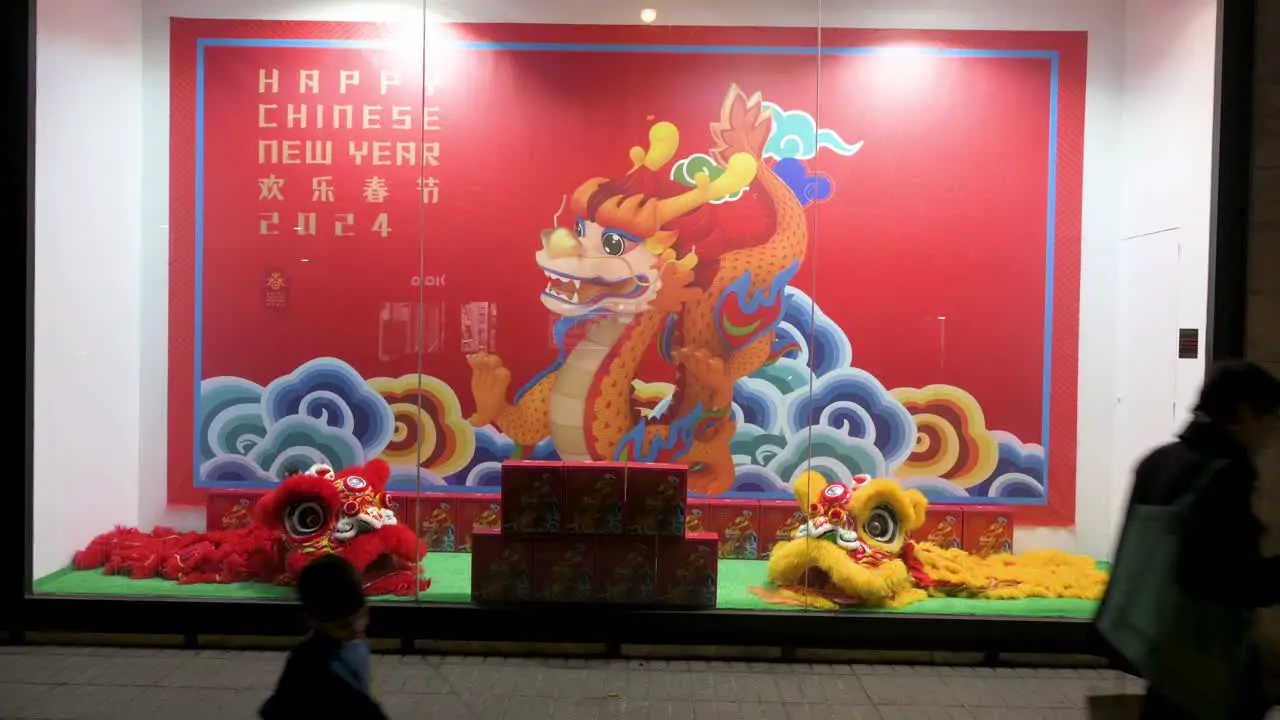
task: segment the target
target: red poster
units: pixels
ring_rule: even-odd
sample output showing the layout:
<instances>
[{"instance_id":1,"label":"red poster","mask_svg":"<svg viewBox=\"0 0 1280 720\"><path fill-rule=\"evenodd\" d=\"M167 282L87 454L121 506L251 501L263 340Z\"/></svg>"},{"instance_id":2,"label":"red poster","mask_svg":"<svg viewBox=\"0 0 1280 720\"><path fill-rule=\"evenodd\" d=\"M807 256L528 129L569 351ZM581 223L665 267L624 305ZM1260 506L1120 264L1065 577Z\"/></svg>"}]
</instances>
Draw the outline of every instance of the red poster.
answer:
<instances>
[{"instance_id":1,"label":"red poster","mask_svg":"<svg viewBox=\"0 0 1280 720\"><path fill-rule=\"evenodd\" d=\"M381 455L394 465L393 490L433 485L480 493L496 491L499 463L508 458L677 462L690 465L690 491L716 497L785 498L798 474L813 468L835 481L860 473L894 477L938 500L1017 506L1021 524L1073 524L1081 193L1086 34L824 30L820 50L810 29L445 25L406 45L383 26L368 24L175 20L172 34L170 500L198 502L200 488L264 487L320 459L341 468Z\"/></svg>"}]
</instances>

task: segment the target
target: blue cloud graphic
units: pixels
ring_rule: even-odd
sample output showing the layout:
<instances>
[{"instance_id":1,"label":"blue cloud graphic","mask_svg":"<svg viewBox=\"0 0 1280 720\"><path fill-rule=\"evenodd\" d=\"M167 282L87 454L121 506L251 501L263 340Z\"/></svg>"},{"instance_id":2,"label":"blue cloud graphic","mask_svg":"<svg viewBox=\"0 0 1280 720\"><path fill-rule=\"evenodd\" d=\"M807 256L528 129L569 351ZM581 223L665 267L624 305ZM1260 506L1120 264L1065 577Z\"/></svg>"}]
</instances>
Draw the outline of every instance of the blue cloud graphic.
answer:
<instances>
[{"instance_id":1,"label":"blue cloud graphic","mask_svg":"<svg viewBox=\"0 0 1280 720\"><path fill-rule=\"evenodd\" d=\"M491 484L481 480L492 473L494 479L493 486L497 487L498 472L503 461L510 459L515 450L515 444L510 438L496 430L493 426L486 426L475 429L475 448L472 458L465 467L447 478L447 482L452 485L461 485L474 486Z\"/></svg>"},{"instance_id":2,"label":"blue cloud graphic","mask_svg":"<svg viewBox=\"0 0 1280 720\"><path fill-rule=\"evenodd\" d=\"M266 425L262 415L262 403L263 387L240 377L216 377L203 380L201 384L197 419L198 435L197 458L203 463L217 456L230 455L241 456L246 455L263 440L267 433Z\"/></svg>"},{"instance_id":3,"label":"blue cloud graphic","mask_svg":"<svg viewBox=\"0 0 1280 720\"><path fill-rule=\"evenodd\" d=\"M750 378L770 384L784 396L800 391L808 386L811 376L811 370L801 362L784 357L769 365L763 367L752 374Z\"/></svg>"},{"instance_id":4,"label":"blue cloud graphic","mask_svg":"<svg viewBox=\"0 0 1280 720\"><path fill-rule=\"evenodd\" d=\"M738 426L735 434L730 443L730 449L736 466L767 466L787 448L788 442L787 438L780 434L770 433L754 425L744 424Z\"/></svg>"},{"instance_id":5,"label":"blue cloud graphic","mask_svg":"<svg viewBox=\"0 0 1280 720\"><path fill-rule=\"evenodd\" d=\"M780 179L791 189L803 207L826 201L831 197L833 190L833 184L829 177L821 173L810 173L801 160L790 158L777 161L773 169Z\"/></svg>"},{"instance_id":6,"label":"blue cloud graphic","mask_svg":"<svg viewBox=\"0 0 1280 720\"><path fill-rule=\"evenodd\" d=\"M792 158L804 160L811 159L816 156L819 149L825 148L845 157L855 154L863 145L862 141L852 144L848 143L833 130L827 129L819 129L814 118L802 110L786 111L774 103L764 102L761 107L772 113L774 128L766 144L763 155L767 158L780 159Z\"/></svg>"},{"instance_id":7,"label":"blue cloud graphic","mask_svg":"<svg viewBox=\"0 0 1280 720\"><path fill-rule=\"evenodd\" d=\"M502 462L512 458L515 451L515 442L491 425L475 429L475 451L467 465L444 479L446 485L480 487L492 487L496 490L500 485L500 469ZM529 459L538 460L556 460L558 457L549 439L544 439L531 450Z\"/></svg>"},{"instance_id":8,"label":"blue cloud graphic","mask_svg":"<svg viewBox=\"0 0 1280 720\"><path fill-rule=\"evenodd\" d=\"M493 488L496 493L501 488L501 463L491 461L478 464L471 468L465 480L465 485L469 487L480 487Z\"/></svg>"},{"instance_id":9,"label":"blue cloud graphic","mask_svg":"<svg viewBox=\"0 0 1280 720\"><path fill-rule=\"evenodd\" d=\"M768 432L779 433L782 427L782 408L785 402L783 393L773 384L765 380L753 377L746 377L735 382L733 401L734 414L739 423L747 423L758 427Z\"/></svg>"},{"instance_id":10,"label":"blue cloud graphic","mask_svg":"<svg viewBox=\"0 0 1280 720\"><path fill-rule=\"evenodd\" d=\"M791 495L791 487L774 473L766 468L748 465L736 468L734 485L730 488L730 492L742 492L766 495Z\"/></svg>"},{"instance_id":11,"label":"blue cloud graphic","mask_svg":"<svg viewBox=\"0 0 1280 720\"><path fill-rule=\"evenodd\" d=\"M907 458L916 440L916 426L910 414L870 373L860 369L850 368L832 372L817 379L809 393L795 393L789 396L785 416L787 436L802 436L811 425L830 428L846 437L872 443L890 467L895 467Z\"/></svg>"},{"instance_id":12,"label":"blue cloud graphic","mask_svg":"<svg viewBox=\"0 0 1280 720\"><path fill-rule=\"evenodd\" d=\"M969 489L971 495L980 496L1018 498L1041 498L1045 496L1047 462L1043 447L1032 443L1024 443L1011 433L1000 431L991 431L997 442L999 459L989 478L983 482Z\"/></svg>"},{"instance_id":13,"label":"blue cloud graphic","mask_svg":"<svg viewBox=\"0 0 1280 720\"><path fill-rule=\"evenodd\" d=\"M366 460L365 451L354 435L346 430L328 425L321 419L297 415L282 418L272 425L263 441L248 454L247 459L275 478L282 479L288 475L302 471L316 463L324 463L336 468L347 468L363 464Z\"/></svg>"},{"instance_id":14,"label":"blue cloud graphic","mask_svg":"<svg viewBox=\"0 0 1280 720\"><path fill-rule=\"evenodd\" d=\"M265 484L278 482L280 478L274 477L264 471L251 460L246 457L238 455L223 455L212 458L201 464L199 471L200 482L210 483L243 484L253 486L261 486Z\"/></svg>"},{"instance_id":15,"label":"blue cloud graphic","mask_svg":"<svg viewBox=\"0 0 1280 720\"><path fill-rule=\"evenodd\" d=\"M915 489L923 493L930 501L947 502L960 498L969 497L964 489L945 479L925 476L918 476L898 481L901 487L908 490Z\"/></svg>"},{"instance_id":16,"label":"blue cloud graphic","mask_svg":"<svg viewBox=\"0 0 1280 720\"><path fill-rule=\"evenodd\" d=\"M298 415L313 418L328 426L347 432L357 439L367 457L377 457L390 441L395 425L393 413L385 401L350 365L336 358L316 358L305 363L289 374L276 379L267 386L263 398L264 414L268 428L288 417Z\"/></svg>"},{"instance_id":17,"label":"blue cloud graphic","mask_svg":"<svg viewBox=\"0 0 1280 720\"><path fill-rule=\"evenodd\" d=\"M775 334L775 347L786 345L795 348L782 357L796 360L812 368L814 375L822 376L835 370L852 367L854 356L850 341L844 331L822 311L805 292L789 286L784 292L782 313Z\"/></svg>"},{"instance_id":18,"label":"blue cloud graphic","mask_svg":"<svg viewBox=\"0 0 1280 720\"><path fill-rule=\"evenodd\" d=\"M841 432L830 427L814 426L801 433L790 436L786 447L765 467L788 483L792 483L804 472L811 469L820 473L830 482L835 481L849 483L854 475L861 474L883 477L887 471L885 459L873 443L859 438L852 438Z\"/></svg>"},{"instance_id":19,"label":"blue cloud graphic","mask_svg":"<svg viewBox=\"0 0 1280 720\"><path fill-rule=\"evenodd\" d=\"M428 470L414 465L392 465L386 488L389 490L404 493L411 493L436 489L446 484L443 478Z\"/></svg>"},{"instance_id":20,"label":"blue cloud graphic","mask_svg":"<svg viewBox=\"0 0 1280 720\"><path fill-rule=\"evenodd\" d=\"M987 490L987 496L996 498L1040 499L1045 497L1045 487L1035 479L1027 475L1018 473L1006 473L992 480Z\"/></svg>"}]
</instances>

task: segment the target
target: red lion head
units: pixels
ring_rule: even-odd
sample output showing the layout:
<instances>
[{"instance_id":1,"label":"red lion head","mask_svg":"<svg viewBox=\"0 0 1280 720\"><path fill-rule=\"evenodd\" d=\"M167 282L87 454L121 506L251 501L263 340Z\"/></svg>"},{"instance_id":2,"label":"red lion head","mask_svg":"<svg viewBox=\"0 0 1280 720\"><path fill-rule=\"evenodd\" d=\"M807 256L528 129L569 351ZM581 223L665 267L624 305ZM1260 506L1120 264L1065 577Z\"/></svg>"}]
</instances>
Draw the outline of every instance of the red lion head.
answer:
<instances>
[{"instance_id":1,"label":"red lion head","mask_svg":"<svg viewBox=\"0 0 1280 720\"><path fill-rule=\"evenodd\" d=\"M263 498L256 508L258 523L279 533L286 547L286 572L294 578L304 565L319 554L337 553L348 558L365 577L367 594L408 594L425 589L429 581L419 580L417 563L425 554L426 550L411 529L399 525L385 488L390 475L390 466L383 460L374 460L363 466L336 471L328 465L318 464L301 474L286 478L276 491Z\"/></svg>"}]
</instances>

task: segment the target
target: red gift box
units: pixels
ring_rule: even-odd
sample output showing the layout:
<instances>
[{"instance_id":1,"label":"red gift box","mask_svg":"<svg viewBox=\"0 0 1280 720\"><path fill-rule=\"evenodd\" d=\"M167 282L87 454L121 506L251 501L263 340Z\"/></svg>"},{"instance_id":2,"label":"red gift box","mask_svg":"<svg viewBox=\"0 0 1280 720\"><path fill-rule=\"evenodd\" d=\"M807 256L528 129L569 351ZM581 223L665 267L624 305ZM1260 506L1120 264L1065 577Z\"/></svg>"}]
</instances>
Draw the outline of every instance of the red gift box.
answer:
<instances>
[{"instance_id":1,"label":"red gift box","mask_svg":"<svg viewBox=\"0 0 1280 720\"><path fill-rule=\"evenodd\" d=\"M472 552L474 532L478 530L491 530L496 532L501 530L501 506L499 497L495 495L469 495L455 498L457 505L456 525L458 537L456 549L460 552Z\"/></svg>"},{"instance_id":2,"label":"red gift box","mask_svg":"<svg viewBox=\"0 0 1280 720\"><path fill-rule=\"evenodd\" d=\"M533 596L535 600L550 602L588 602L596 600L598 595L595 577L596 569L594 539L585 537L563 537L559 538L539 538L534 543Z\"/></svg>"},{"instance_id":3,"label":"red gift box","mask_svg":"<svg viewBox=\"0 0 1280 720\"><path fill-rule=\"evenodd\" d=\"M695 608L715 608L718 578L717 537L712 533L694 533L681 538L663 538L658 541L658 599L661 604Z\"/></svg>"},{"instance_id":4,"label":"red gift box","mask_svg":"<svg viewBox=\"0 0 1280 720\"><path fill-rule=\"evenodd\" d=\"M762 500L760 504L759 522L760 534L760 559L768 559L776 543L792 540L794 532L803 525L807 519L805 513L793 500Z\"/></svg>"},{"instance_id":5,"label":"red gift box","mask_svg":"<svg viewBox=\"0 0 1280 720\"><path fill-rule=\"evenodd\" d=\"M965 506L963 512L963 536L962 548L971 554L983 557L998 554L1013 553L1014 523L1011 511L987 506Z\"/></svg>"},{"instance_id":6,"label":"red gift box","mask_svg":"<svg viewBox=\"0 0 1280 720\"><path fill-rule=\"evenodd\" d=\"M695 533L712 532L711 521L710 503L705 500L691 500L686 501L686 511L685 528L686 534Z\"/></svg>"},{"instance_id":7,"label":"red gift box","mask_svg":"<svg viewBox=\"0 0 1280 720\"><path fill-rule=\"evenodd\" d=\"M576 462L564 464L564 497L565 527L567 532L581 534L620 534L624 532L623 508L625 497L625 465L618 463L599 463Z\"/></svg>"},{"instance_id":8,"label":"red gift box","mask_svg":"<svg viewBox=\"0 0 1280 720\"><path fill-rule=\"evenodd\" d=\"M924 524L911 533L911 539L916 542L933 544L943 548L962 548L964 534L964 511L960 506L939 504L928 507Z\"/></svg>"},{"instance_id":9,"label":"red gift box","mask_svg":"<svg viewBox=\"0 0 1280 720\"><path fill-rule=\"evenodd\" d=\"M206 505L206 527L208 532L214 532L244 528L253 523L253 508L265 493L242 492L212 492L208 494Z\"/></svg>"},{"instance_id":10,"label":"red gift box","mask_svg":"<svg viewBox=\"0 0 1280 720\"><path fill-rule=\"evenodd\" d=\"M472 600L479 603L495 603L525 601L531 599L534 554L532 540L504 536L499 530L479 529L474 532L472 539Z\"/></svg>"},{"instance_id":11,"label":"red gift box","mask_svg":"<svg viewBox=\"0 0 1280 720\"><path fill-rule=\"evenodd\" d=\"M655 601L657 581L657 566L656 539L639 537L601 538L597 543L597 582L600 598L607 602L630 604L649 604Z\"/></svg>"},{"instance_id":12,"label":"red gift box","mask_svg":"<svg viewBox=\"0 0 1280 720\"><path fill-rule=\"evenodd\" d=\"M760 539L760 506L758 501L726 499L708 500L710 508L710 529L718 538L718 557L728 559L758 559Z\"/></svg>"},{"instance_id":13,"label":"red gift box","mask_svg":"<svg viewBox=\"0 0 1280 720\"><path fill-rule=\"evenodd\" d=\"M416 502L416 511L412 517L400 518L401 523L416 524L418 535L430 552L453 552L458 550L459 544L458 532L459 498L441 493L423 493Z\"/></svg>"},{"instance_id":14,"label":"red gift box","mask_svg":"<svg viewBox=\"0 0 1280 720\"><path fill-rule=\"evenodd\" d=\"M687 497L687 466L653 463L649 464L627 464L626 469L626 498L624 514L628 534L683 537L685 533L685 505Z\"/></svg>"},{"instance_id":15,"label":"red gift box","mask_svg":"<svg viewBox=\"0 0 1280 720\"><path fill-rule=\"evenodd\" d=\"M501 490L502 528L505 533L542 534L557 533L562 530L563 484L564 463L543 461L508 461L503 463L501 470Z\"/></svg>"}]
</instances>

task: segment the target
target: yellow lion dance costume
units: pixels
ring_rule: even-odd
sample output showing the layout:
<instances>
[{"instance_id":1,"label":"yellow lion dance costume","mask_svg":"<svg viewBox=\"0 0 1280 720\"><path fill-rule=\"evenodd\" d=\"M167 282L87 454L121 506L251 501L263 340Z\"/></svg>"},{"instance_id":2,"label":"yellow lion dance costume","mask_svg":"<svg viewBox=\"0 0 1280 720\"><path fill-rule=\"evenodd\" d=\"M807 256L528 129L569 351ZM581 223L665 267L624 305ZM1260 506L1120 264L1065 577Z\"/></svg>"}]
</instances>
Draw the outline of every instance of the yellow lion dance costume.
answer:
<instances>
[{"instance_id":1,"label":"yellow lion dance costume","mask_svg":"<svg viewBox=\"0 0 1280 720\"><path fill-rule=\"evenodd\" d=\"M823 476L810 470L794 483L795 498L807 512L807 522L793 533L793 539L775 545L768 563L768 578L775 588L753 588L755 594L770 603L830 610L846 607L899 608L932 596L992 599L1049 598L1101 599L1108 577L1091 558L1050 550L1014 555L974 556L962 550L911 541L908 535L924 523L928 500L918 490L903 490L895 481L857 476L852 486L827 482Z\"/></svg>"}]
</instances>

